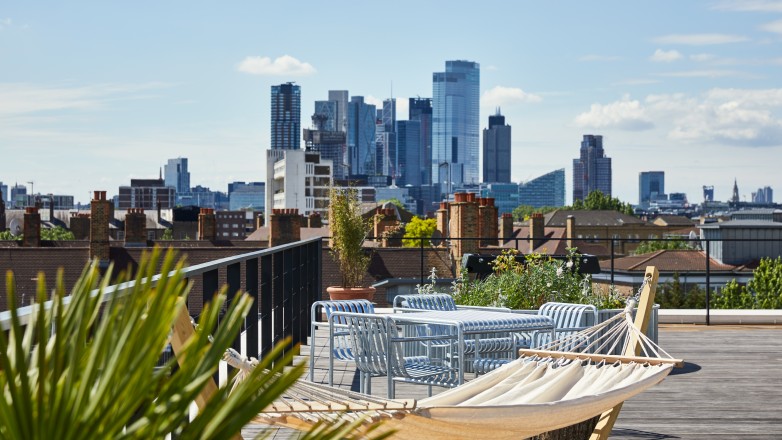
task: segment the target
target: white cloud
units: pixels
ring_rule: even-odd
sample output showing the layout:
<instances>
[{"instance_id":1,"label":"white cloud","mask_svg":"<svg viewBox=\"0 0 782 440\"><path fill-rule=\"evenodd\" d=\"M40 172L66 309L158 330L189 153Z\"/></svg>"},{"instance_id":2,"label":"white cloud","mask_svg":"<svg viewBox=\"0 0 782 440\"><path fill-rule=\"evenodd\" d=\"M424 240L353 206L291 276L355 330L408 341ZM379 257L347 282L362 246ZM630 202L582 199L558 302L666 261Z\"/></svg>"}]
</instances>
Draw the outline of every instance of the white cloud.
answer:
<instances>
[{"instance_id":1,"label":"white cloud","mask_svg":"<svg viewBox=\"0 0 782 440\"><path fill-rule=\"evenodd\" d=\"M248 56L237 65L237 70L241 72L257 75L278 76L306 76L316 73L315 68L310 64L299 60L289 55L284 55L273 60L269 57L252 56Z\"/></svg>"},{"instance_id":2,"label":"white cloud","mask_svg":"<svg viewBox=\"0 0 782 440\"><path fill-rule=\"evenodd\" d=\"M623 80L615 83L613 84L620 85L642 85L655 84L660 82L659 80L640 78L636 79L631 79Z\"/></svg>"},{"instance_id":3,"label":"white cloud","mask_svg":"<svg viewBox=\"0 0 782 440\"><path fill-rule=\"evenodd\" d=\"M495 87L483 93L481 100L481 105L485 107L495 107L507 105L513 105L521 103L536 103L542 101L542 97L538 95L526 92L519 88L496 86Z\"/></svg>"},{"instance_id":4,"label":"white cloud","mask_svg":"<svg viewBox=\"0 0 782 440\"><path fill-rule=\"evenodd\" d=\"M650 60L656 62L672 62L683 58L683 55L679 52L675 50L666 51L661 49L657 49L654 54L650 56Z\"/></svg>"},{"instance_id":5,"label":"white cloud","mask_svg":"<svg viewBox=\"0 0 782 440\"><path fill-rule=\"evenodd\" d=\"M782 20L778 20L771 22L761 25L759 29L769 32L782 34Z\"/></svg>"},{"instance_id":6,"label":"white cloud","mask_svg":"<svg viewBox=\"0 0 782 440\"><path fill-rule=\"evenodd\" d=\"M100 84L84 86L43 86L27 83L0 83L0 115L20 115L45 111L68 110L83 110L100 108L110 101L121 99L135 99L139 97L139 93L167 86L161 83L131 84Z\"/></svg>"},{"instance_id":7,"label":"white cloud","mask_svg":"<svg viewBox=\"0 0 782 440\"><path fill-rule=\"evenodd\" d=\"M482 70L491 71L496 71L500 69L496 66L492 65L488 65L488 66L483 67Z\"/></svg>"},{"instance_id":8,"label":"white cloud","mask_svg":"<svg viewBox=\"0 0 782 440\"><path fill-rule=\"evenodd\" d=\"M590 111L579 114L575 119L575 122L579 127L601 129L602 128L614 128L624 130L637 131L650 129L654 127L653 122L647 117L646 111L638 100L630 100L629 96L625 96L622 100L605 105L596 103L591 105Z\"/></svg>"},{"instance_id":9,"label":"white cloud","mask_svg":"<svg viewBox=\"0 0 782 440\"><path fill-rule=\"evenodd\" d=\"M376 108L382 108L383 103L382 102L383 100L372 95L365 95L364 98L364 102L367 104L376 106Z\"/></svg>"},{"instance_id":10,"label":"white cloud","mask_svg":"<svg viewBox=\"0 0 782 440\"><path fill-rule=\"evenodd\" d=\"M621 100L606 104L594 103L588 112L578 115L575 121L578 126L601 129L639 130L656 127L665 131L670 140L702 145L719 144L733 146L766 147L782 147L782 88L776 89L712 89L698 96L692 96L682 93L654 95L648 95L643 103L626 96Z\"/></svg>"},{"instance_id":11,"label":"white cloud","mask_svg":"<svg viewBox=\"0 0 782 440\"><path fill-rule=\"evenodd\" d=\"M749 41L748 37L737 35L708 33L706 34L674 34L666 35L654 38L653 41L659 44L663 44L672 45L676 44L685 45L710 45L734 43Z\"/></svg>"},{"instance_id":12,"label":"white cloud","mask_svg":"<svg viewBox=\"0 0 782 440\"><path fill-rule=\"evenodd\" d=\"M592 54L588 54L579 58L579 61L588 62L612 61L620 60L620 57L616 56L612 56Z\"/></svg>"},{"instance_id":13,"label":"white cloud","mask_svg":"<svg viewBox=\"0 0 782 440\"><path fill-rule=\"evenodd\" d=\"M714 9L733 11L750 12L782 12L782 1L774 0L726 0L715 5Z\"/></svg>"}]
</instances>

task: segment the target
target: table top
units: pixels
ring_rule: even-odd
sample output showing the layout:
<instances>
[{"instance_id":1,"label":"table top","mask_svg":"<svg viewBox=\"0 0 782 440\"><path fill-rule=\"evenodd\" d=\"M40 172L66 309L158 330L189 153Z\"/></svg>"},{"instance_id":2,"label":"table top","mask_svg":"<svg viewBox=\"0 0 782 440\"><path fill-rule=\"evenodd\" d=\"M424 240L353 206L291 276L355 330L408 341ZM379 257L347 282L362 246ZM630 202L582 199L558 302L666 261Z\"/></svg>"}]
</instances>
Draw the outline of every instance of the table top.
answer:
<instances>
[{"instance_id":1,"label":"table top","mask_svg":"<svg viewBox=\"0 0 782 440\"><path fill-rule=\"evenodd\" d=\"M546 330L555 328L555 323L550 317L530 314L522 314L470 309L462 309L454 311L428 311L398 314L391 315L393 320L403 322L461 324L466 332L472 332L506 330L520 331L527 330Z\"/></svg>"}]
</instances>

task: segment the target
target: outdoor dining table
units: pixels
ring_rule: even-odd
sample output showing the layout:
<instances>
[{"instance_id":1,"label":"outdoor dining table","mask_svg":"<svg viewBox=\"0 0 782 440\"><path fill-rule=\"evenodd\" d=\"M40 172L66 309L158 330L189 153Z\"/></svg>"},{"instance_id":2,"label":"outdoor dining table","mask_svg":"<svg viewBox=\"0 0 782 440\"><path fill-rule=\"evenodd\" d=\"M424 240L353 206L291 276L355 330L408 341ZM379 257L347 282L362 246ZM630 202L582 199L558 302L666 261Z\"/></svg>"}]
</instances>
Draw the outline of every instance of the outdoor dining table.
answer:
<instances>
[{"instance_id":1,"label":"outdoor dining table","mask_svg":"<svg viewBox=\"0 0 782 440\"><path fill-rule=\"evenodd\" d=\"M524 333L536 331L550 331L553 340L555 336L555 323L550 317L530 314L522 314L470 309L462 309L453 311L428 311L390 315L395 323L399 325L420 325L424 324L449 326L455 328L457 333L457 347L458 359L464 360L465 339L469 337L474 337L476 341L476 357L478 353L478 342L481 335L491 334L506 333L512 338L512 333ZM459 384L464 382L464 363L459 361Z\"/></svg>"}]
</instances>

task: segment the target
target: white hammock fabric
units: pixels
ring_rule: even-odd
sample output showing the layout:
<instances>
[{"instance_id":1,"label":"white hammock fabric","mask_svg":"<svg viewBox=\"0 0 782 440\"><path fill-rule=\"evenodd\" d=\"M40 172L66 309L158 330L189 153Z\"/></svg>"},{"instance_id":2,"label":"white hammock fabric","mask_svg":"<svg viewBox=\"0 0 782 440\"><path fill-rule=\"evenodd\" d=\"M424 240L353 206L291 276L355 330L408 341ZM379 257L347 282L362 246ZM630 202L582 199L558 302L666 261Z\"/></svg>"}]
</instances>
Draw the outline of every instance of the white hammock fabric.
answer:
<instances>
[{"instance_id":1,"label":"white hammock fabric","mask_svg":"<svg viewBox=\"0 0 782 440\"><path fill-rule=\"evenodd\" d=\"M429 398L417 401L385 399L333 388L323 385L300 381L281 399L258 415L255 421L304 429L320 420L332 421L341 418L365 417L370 420L387 419L382 428L397 431L392 438L405 439L427 438L432 439L481 438L518 439L565 427L592 418L660 382L667 376L676 361L633 326L630 306L624 312L596 326L548 344L530 355L525 355L483 376ZM624 352L627 344L638 344L642 356L623 358L589 354ZM248 362L235 352L227 360L237 368L252 368L253 362Z\"/></svg>"}]
</instances>

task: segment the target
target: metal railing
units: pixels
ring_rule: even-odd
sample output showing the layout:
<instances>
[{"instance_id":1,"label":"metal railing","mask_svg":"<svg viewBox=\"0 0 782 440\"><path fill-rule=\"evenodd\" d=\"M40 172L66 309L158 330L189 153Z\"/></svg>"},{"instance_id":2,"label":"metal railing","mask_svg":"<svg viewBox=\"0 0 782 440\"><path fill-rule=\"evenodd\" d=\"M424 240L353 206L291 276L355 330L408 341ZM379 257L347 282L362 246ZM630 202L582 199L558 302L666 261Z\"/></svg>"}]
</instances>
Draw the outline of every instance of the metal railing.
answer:
<instances>
[{"instance_id":1,"label":"metal railing","mask_svg":"<svg viewBox=\"0 0 782 440\"><path fill-rule=\"evenodd\" d=\"M240 290L247 292L253 299L253 307L245 320L242 330L246 339L246 350L241 349L241 334L231 345L247 357L257 357L267 355L277 343L290 336L293 344L306 343L310 327L310 304L320 299L321 283L321 266L322 238L314 238L194 265L181 269L184 275L193 285L188 301L190 314L195 317L200 313L201 305L210 301L220 289L220 280L227 284L227 300L229 304ZM104 291L103 303L114 296L126 294L136 281L109 286ZM35 306L26 306L16 309L22 325L28 323ZM9 311L0 312L0 329L7 330L10 326L11 316ZM156 284L161 275L155 275L151 281L152 286ZM51 308L51 300L43 306ZM69 303L71 298L65 297L64 302ZM94 290L93 294L98 295L100 291ZM192 297L200 293L200 298Z\"/></svg>"}]
</instances>

